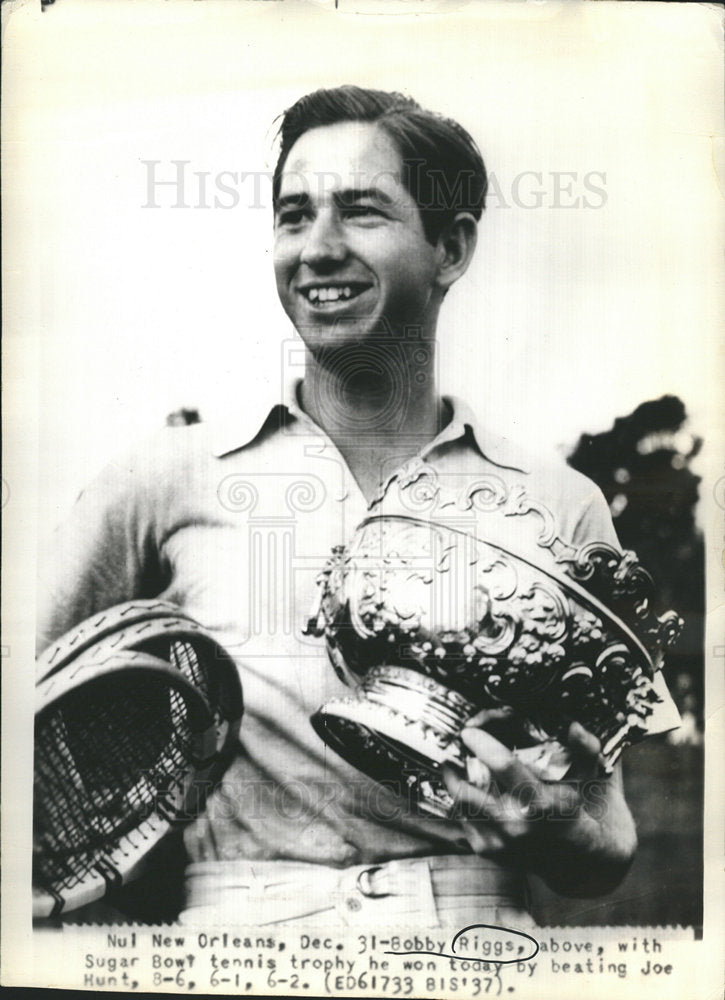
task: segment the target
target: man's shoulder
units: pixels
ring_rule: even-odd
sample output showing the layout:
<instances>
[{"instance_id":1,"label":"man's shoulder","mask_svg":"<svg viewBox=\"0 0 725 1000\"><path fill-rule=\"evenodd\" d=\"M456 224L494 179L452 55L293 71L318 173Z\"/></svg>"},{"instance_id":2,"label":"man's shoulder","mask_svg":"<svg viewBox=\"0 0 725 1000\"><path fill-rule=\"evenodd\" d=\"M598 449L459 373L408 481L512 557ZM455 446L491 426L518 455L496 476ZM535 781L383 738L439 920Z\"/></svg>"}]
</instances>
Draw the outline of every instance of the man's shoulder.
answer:
<instances>
[{"instance_id":1,"label":"man's shoulder","mask_svg":"<svg viewBox=\"0 0 725 1000\"><path fill-rule=\"evenodd\" d=\"M142 500L145 495L151 503L162 501L178 505L185 495L190 500L199 492L206 494L211 487L229 475L249 474L277 469L280 461L279 436L262 428L256 437L234 450L219 452L217 427L211 422L202 421L190 425L164 426L152 431L131 447L118 454L111 460L101 478L109 484Z\"/></svg>"},{"instance_id":2,"label":"man's shoulder","mask_svg":"<svg viewBox=\"0 0 725 1000\"><path fill-rule=\"evenodd\" d=\"M529 495L540 499L551 511L564 539L578 545L590 542L604 542L618 548L619 544L608 504L602 490L594 481L568 465L560 455L540 456L536 465L532 467L530 475Z\"/></svg>"},{"instance_id":3,"label":"man's shoulder","mask_svg":"<svg viewBox=\"0 0 725 1000\"><path fill-rule=\"evenodd\" d=\"M556 452L543 450L541 452L530 454L528 461L528 472L532 488L540 486L555 495L560 496L573 503L584 501L594 495L601 496L601 491L594 481L569 465L565 458Z\"/></svg>"},{"instance_id":4,"label":"man's shoulder","mask_svg":"<svg viewBox=\"0 0 725 1000\"><path fill-rule=\"evenodd\" d=\"M190 484L202 471L204 466L211 458L208 432L203 423L185 426L163 426L145 435L133 443L110 449L112 453L98 473L89 481L79 495L79 500L102 506L153 503L155 498L182 484Z\"/></svg>"},{"instance_id":5,"label":"man's shoulder","mask_svg":"<svg viewBox=\"0 0 725 1000\"><path fill-rule=\"evenodd\" d=\"M211 454L211 448L208 429L204 422L180 426L163 426L148 433L134 443L118 451L108 465L120 473L128 473L132 475L148 475L152 478L157 478L166 474L176 474L201 462L206 461Z\"/></svg>"},{"instance_id":6,"label":"man's shoulder","mask_svg":"<svg viewBox=\"0 0 725 1000\"><path fill-rule=\"evenodd\" d=\"M474 428L478 445L487 460L499 468L501 476L510 488L522 489L527 498L549 511L557 530L567 541L580 544L593 540L618 544L608 505L602 491L594 481L568 465L564 457L552 448L536 448L525 444L504 432L485 427L479 421Z\"/></svg>"},{"instance_id":7,"label":"man's shoulder","mask_svg":"<svg viewBox=\"0 0 725 1000\"><path fill-rule=\"evenodd\" d=\"M478 445L487 461L509 472L509 477L521 482L530 494L543 491L549 494L566 498L575 503L601 491L593 481L570 466L562 455L551 447L535 448L520 439L496 428L486 427L477 417L473 427Z\"/></svg>"}]
</instances>

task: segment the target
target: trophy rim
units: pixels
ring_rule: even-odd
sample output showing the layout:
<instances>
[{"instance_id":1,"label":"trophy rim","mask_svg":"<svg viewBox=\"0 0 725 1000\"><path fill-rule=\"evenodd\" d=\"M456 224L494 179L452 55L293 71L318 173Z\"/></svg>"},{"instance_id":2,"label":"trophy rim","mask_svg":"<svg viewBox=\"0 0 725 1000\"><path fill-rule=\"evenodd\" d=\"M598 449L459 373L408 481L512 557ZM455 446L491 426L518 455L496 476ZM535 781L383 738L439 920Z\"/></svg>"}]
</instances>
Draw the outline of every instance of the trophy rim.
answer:
<instances>
[{"instance_id":1,"label":"trophy rim","mask_svg":"<svg viewBox=\"0 0 725 1000\"><path fill-rule=\"evenodd\" d=\"M567 574L556 574L544 568L517 552L481 537L476 531L467 531L435 521L399 514L376 514L363 519L355 530L355 534L369 524L388 521L401 521L444 530L453 534L471 538L509 557L520 561L555 582L566 591L571 591L577 599L616 627L636 649L648 669L650 678L653 679L657 672L652 656L632 628L603 603L579 583Z\"/></svg>"}]
</instances>

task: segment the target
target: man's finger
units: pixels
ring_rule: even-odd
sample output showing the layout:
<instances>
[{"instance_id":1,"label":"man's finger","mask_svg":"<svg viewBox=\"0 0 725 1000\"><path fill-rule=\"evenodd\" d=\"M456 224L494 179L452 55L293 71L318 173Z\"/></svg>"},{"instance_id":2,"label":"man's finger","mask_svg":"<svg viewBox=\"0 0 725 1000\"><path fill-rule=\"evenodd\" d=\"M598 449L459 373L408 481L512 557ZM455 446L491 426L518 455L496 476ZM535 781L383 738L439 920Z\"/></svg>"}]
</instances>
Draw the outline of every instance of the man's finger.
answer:
<instances>
[{"instance_id":1,"label":"man's finger","mask_svg":"<svg viewBox=\"0 0 725 1000\"><path fill-rule=\"evenodd\" d=\"M572 753L574 765L568 776L575 779L584 779L595 776L605 765L601 754L601 742L596 736L583 727L580 723L575 721L571 723L567 737L567 744Z\"/></svg>"},{"instance_id":2,"label":"man's finger","mask_svg":"<svg viewBox=\"0 0 725 1000\"><path fill-rule=\"evenodd\" d=\"M489 723L493 721L499 721L511 718L515 712L508 705L496 708L484 708L466 722L466 727L484 727Z\"/></svg>"},{"instance_id":3,"label":"man's finger","mask_svg":"<svg viewBox=\"0 0 725 1000\"><path fill-rule=\"evenodd\" d=\"M454 771L444 768L443 775L447 788L454 801L454 814L457 818L495 824L499 831L510 837L520 836L527 832L529 824L537 813L537 805L506 793L502 794L476 788L460 778Z\"/></svg>"},{"instance_id":4,"label":"man's finger","mask_svg":"<svg viewBox=\"0 0 725 1000\"><path fill-rule=\"evenodd\" d=\"M485 731L478 729L463 728L461 735L462 740L466 746L489 770L491 774L502 787L512 789L520 786L536 788L540 783L532 771L524 764L506 747Z\"/></svg>"},{"instance_id":5,"label":"man's finger","mask_svg":"<svg viewBox=\"0 0 725 1000\"><path fill-rule=\"evenodd\" d=\"M590 756L597 757L601 750L601 742L596 736L584 728L580 723L575 721L570 724L568 735L568 741L571 748Z\"/></svg>"},{"instance_id":6,"label":"man's finger","mask_svg":"<svg viewBox=\"0 0 725 1000\"><path fill-rule=\"evenodd\" d=\"M476 756L468 756L466 759L466 772L468 782L479 789L487 789L491 781L491 773L487 766Z\"/></svg>"},{"instance_id":7,"label":"man's finger","mask_svg":"<svg viewBox=\"0 0 725 1000\"><path fill-rule=\"evenodd\" d=\"M467 841L474 852L480 855L495 856L506 849L506 844L501 834L491 824L476 823L464 817L459 820Z\"/></svg>"},{"instance_id":8,"label":"man's finger","mask_svg":"<svg viewBox=\"0 0 725 1000\"><path fill-rule=\"evenodd\" d=\"M463 815L480 819L492 819L495 796L487 789L479 789L463 779L451 768L443 766L442 774L446 787L454 802L454 815Z\"/></svg>"}]
</instances>

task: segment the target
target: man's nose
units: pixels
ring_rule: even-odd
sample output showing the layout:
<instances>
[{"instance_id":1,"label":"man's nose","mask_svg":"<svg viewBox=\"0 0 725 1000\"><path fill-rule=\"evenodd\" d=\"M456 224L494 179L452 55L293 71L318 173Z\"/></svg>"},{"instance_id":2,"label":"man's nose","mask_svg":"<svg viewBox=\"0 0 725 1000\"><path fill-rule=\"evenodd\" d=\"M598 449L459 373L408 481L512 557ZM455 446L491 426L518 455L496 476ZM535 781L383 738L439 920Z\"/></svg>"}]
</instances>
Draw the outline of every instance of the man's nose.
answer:
<instances>
[{"instance_id":1,"label":"man's nose","mask_svg":"<svg viewBox=\"0 0 725 1000\"><path fill-rule=\"evenodd\" d=\"M343 261L347 252L339 221L331 211L321 211L315 218L307 231L305 243L300 256L301 262L313 266L333 265Z\"/></svg>"}]
</instances>

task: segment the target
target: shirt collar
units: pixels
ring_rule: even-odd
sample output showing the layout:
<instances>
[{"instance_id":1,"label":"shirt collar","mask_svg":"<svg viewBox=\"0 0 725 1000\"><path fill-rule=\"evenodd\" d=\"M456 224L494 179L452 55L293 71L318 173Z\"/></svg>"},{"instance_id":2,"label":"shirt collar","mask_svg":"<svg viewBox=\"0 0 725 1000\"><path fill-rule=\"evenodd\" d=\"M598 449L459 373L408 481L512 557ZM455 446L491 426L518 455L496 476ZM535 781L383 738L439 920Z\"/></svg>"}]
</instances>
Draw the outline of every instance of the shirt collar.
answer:
<instances>
[{"instance_id":1,"label":"shirt collar","mask_svg":"<svg viewBox=\"0 0 725 1000\"><path fill-rule=\"evenodd\" d=\"M297 391L301 379L291 379L284 384L281 401L278 390L269 383L264 386L252 405L243 408L238 405L227 409L210 420L210 436L211 450L214 457L221 458L250 444L258 435L277 408L280 413L280 421L284 422L286 416L307 421L312 428L316 427L301 409L297 399Z\"/></svg>"},{"instance_id":2,"label":"shirt collar","mask_svg":"<svg viewBox=\"0 0 725 1000\"><path fill-rule=\"evenodd\" d=\"M451 421L436 439L425 449L425 453L440 444L460 437L466 430L470 431L481 454L488 460L498 466L527 474L531 471L531 461L522 449L505 436L484 425L480 419L463 399L453 396L445 396L444 400L452 407L453 415Z\"/></svg>"},{"instance_id":3,"label":"shirt collar","mask_svg":"<svg viewBox=\"0 0 725 1000\"><path fill-rule=\"evenodd\" d=\"M211 422L211 437L212 455L221 458L250 444L278 409L280 423L299 422L300 428L321 435L322 431L300 407L298 394L301 378L288 380L283 388L281 401L271 385L254 407L229 413ZM522 452L506 437L484 428L480 420L464 401L454 396L443 396L452 411L451 420L443 429L419 454L423 459L435 449L447 443L459 440L470 431L480 452L493 464L525 473L530 472L530 463Z\"/></svg>"}]
</instances>

